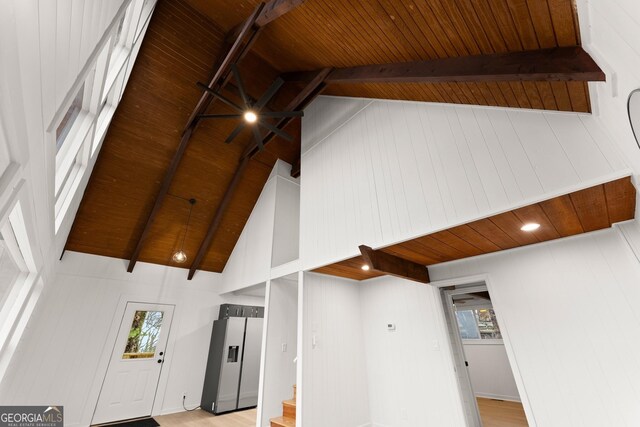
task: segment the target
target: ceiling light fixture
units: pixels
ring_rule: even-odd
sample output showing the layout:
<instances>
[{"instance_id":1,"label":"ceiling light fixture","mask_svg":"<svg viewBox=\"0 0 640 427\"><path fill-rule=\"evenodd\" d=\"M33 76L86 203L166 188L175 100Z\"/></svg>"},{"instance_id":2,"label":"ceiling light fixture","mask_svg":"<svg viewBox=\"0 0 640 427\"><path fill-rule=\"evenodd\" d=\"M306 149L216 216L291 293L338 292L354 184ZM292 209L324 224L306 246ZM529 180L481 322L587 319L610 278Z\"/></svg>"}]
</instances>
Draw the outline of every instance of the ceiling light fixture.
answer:
<instances>
[{"instance_id":1,"label":"ceiling light fixture","mask_svg":"<svg viewBox=\"0 0 640 427\"><path fill-rule=\"evenodd\" d=\"M175 263L179 263L180 264L186 262L188 258L184 250L184 244L188 230L193 206L196 202L194 198L187 200L190 204L189 212L183 237L180 250L177 251L173 254L172 259Z\"/></svg>"},{"instance_id":2,"label":"ceiling light fixture","mask_svg":"<svg viewBox=\"0 0 640 427\"><path fill-rule=\"evenodd\" d=\"M363 264L365 265L362 265L361 269L365 271L371 270L370 269L370 268L368 264Z\"/></svg>"},{"instance_id":3,"label":"ceiling light fixture","mask_svg":"<svg viewBox=\"0 0 640 427\"><path fill-rule=\"evenodd\" d=\"M250 123L254 123L256 122L258 118L255 112L251 111L246 111L243 116L246 122Z\"/></svg>"},{"instance_id":4,"label":"ceiling light fixture","mask_svg":"<svg viewBox=\"0 0 640 427\"><path fill-rule=\"evenodd\" d=\"M537 230L540 226L540 224L536 223L527 223L522 226L521 229L523 231L529 232Z\"/></svg>"}]
</instances>

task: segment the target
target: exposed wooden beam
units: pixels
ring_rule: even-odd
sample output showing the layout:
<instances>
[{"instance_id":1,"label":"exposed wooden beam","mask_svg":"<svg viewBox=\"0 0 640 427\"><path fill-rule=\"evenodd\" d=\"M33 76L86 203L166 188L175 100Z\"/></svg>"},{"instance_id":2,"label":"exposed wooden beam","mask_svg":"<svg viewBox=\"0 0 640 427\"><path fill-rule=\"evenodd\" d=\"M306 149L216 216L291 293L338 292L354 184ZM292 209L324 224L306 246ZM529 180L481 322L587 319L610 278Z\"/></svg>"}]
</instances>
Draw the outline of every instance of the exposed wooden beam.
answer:
<instances>
[{"instance_id":1,"label":"exposed wooden beam","mask_svg":"<svg viewBox=\"0 0 640 427\"><path fill-rule=\"evenodd\" d=\"M162 205L178 167L185 153L194 130L198 123L198 116L204 112L211 103L212 96L208 91L204 91L192 113L183 132L179 145L164 176L160 189L142 232L130 257L127 271L132 272L139 257L150 229ZM237 38L220 61L216 72L210 82L209 87L215 87L221 78L229 75L230 66L245 54L255 36L254 24L264 7L264 3L260 3L252 14L245 22ZM249 41L244 43L248 37Z\"/></svg>"},{"instance_id":2,"label":"exposed wooden beam","mask_svg":"<svg viewBox=\"0 0 640 427\"><path fill-rule=\"evenodd\" d=\"M249 49L244 46L245 39L249 36L250 40L247 44L251 42L254 38L251 33L255 33L254 24L264 7L264 3L260 3L249 18L243 24L239 33L231 47L220 64L216 72L212 78L208 86L210 89L214 89L219 82L230 74L231 65L237 62L240 56ZM185 130L192 126L199 114L203 113L208 106L210 99L212 95L209 91L205 91L201 96L186 125Z\"/></svg>"},{"instance_id":3,"label":"exposed wooden beam","mask_svg":"<svg viewBox=\"0 0 640 427\"><path fill-rule=\"evenodd\" d=\"M243 156L239 163L227 189L224 194L220 203L208 228L207 234L202 242L194 259L190 267L188 275L188 280L192 279L196 271L200 265L208 249L209 248L226 210L237 187L239 182L243 175L249 161L249 157Z\"/></svg>"},{"instance_id":4,"label":"exposed wooden beam","mask_svg":"<svg viewBox=\"0 0 640 427\"><path fill-rule=\"evenodd\" d=\"M304 3L307 0L271 0L264 7L260 15L255 22L255 26L259 28L263 27L276 19L293 10ZM242 24L240 24L230 30L227 36L227 40L231 41L235 39L240 31Z\"/></svg>"},{"instance_id":5,"label":"exposed wooden beam","mask_svg":"<svg viewBox=\"0 0 640 427\"><path fill-rule=\"evenodd\" d=\"M431 83L454 82L493 82L516 81L605 81L605 74L588 53L580 47L563 47L530 51L459 57L410 62L360 66L336 69L326 77L326 83ZM312 72L292 72L282 76L287 81L308 81L312 76Z\"/></svg>"},{"instance_id":6,"label":"exposed wooden beam","mask_svg":"<svg viewBox=\"0 0 640 427\"><path fill-rule=\"evenodd\" d=\"M130 259L127 270L128 272L132 272L138 259L145 240L154 221L159 211L163 201L167 194L172 180L176 172L180 162L185 152L194 128L192 125L182 136L179 146L166 172L153 207L148 217L142 232L138 240Z\"/></svg>"},{"instance_id":7,"label":"exposed wooden beam","mask_svg":"<svg viewBox=\"0 0 640 427\"><path fill-rule=\"evenodd\" d=\"M386 274L406 279L423 283L430 283L430 280L427 267L423 265L378 250L374 250L366 245L362 245L358 247L364 259L371 269Z\"/></svg>"}]
</instances>

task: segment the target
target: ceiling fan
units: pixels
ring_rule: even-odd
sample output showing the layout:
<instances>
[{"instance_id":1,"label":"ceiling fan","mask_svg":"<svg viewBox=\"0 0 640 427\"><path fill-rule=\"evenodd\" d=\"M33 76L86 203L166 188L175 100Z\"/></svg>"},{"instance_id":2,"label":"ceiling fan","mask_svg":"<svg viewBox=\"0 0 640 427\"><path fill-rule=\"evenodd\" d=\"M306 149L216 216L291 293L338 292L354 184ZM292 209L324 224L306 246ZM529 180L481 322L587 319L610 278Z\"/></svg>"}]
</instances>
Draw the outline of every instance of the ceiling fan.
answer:
<instances>
[{"instance_id":1,"label":"ceiling fan","mask_svg":"<svg viewBox=\"0 0 640 427\"><path fill-rule=\"evenodd\" d=\"M260 126L281 137L289 141L293 141L293 137L277 127L268 120L273 118L302 117L304 113L301 111L283 111L275 112L269 111L265 108L266 104L270 101L284 83L284 80L279 77L274 81L266 91L257 101L253 102L246 91L237 66L233 63L231 70L237 85L238 91L243 102L244 106L240 106L217 91L198 81L197 85L237 111L239 113L233 114L203 114L198 117L201 119L244 119L229 135L224 142L229 143L233 141L237 136L247 125L251 126L256 143L260 150L264 149L263 141L263 137L257 126Z\"/></svg>"}]
</instances>

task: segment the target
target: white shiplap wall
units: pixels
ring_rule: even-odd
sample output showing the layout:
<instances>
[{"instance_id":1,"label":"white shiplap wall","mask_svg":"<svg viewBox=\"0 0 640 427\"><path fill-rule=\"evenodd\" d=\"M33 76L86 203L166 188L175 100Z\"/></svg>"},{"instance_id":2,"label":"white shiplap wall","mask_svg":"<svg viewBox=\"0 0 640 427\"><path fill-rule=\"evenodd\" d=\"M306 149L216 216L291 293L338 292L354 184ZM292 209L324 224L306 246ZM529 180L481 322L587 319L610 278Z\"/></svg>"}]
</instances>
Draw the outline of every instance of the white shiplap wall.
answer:
<instances>
[{"instance_id":1,"label":"white shiplap wall","mask_svg":"<svg viewBox=\"0 0 640 427\"><path fill-rule=\"evenodd\" d=\"M591 116L580 114L390 101L359 101L321 97L312 104L303 121L304 146L308 147L302 156L301 197L301 255L304 268L309 268L353 256L360 244L379 246L414 237L617 177L627 168L599 121ZM336 111L356 112L356 116L330 121L334 126L322 125Z\"/></svg>"},{"instance_id":2,"label":"white shiplap wall","mask_svg":"<svg viewBox=\"0 0 640 427\"><path fill-rule=\"evenodd\" d=\"M297 409L302 412L303 426L308 427L363 427L371 425L364 347L358 289L356 282L312 273L305 273L303 284L303 322L302 341L304 366L302 375L303 385L302 403Z\"/></svg>"},{"instance_id":3,"label":"white shiplap wall","mask_svg":"<svg viewBox=\"0 0 640 427\"><path fill-rule=\"evenodd\" d=\"M183 269L140 263L133 273L127 273L125 260L71 252L67 252L61 262L55 282L47 285L0 388L0 403L20 405L48 405L54 402L65 406L65 426L89 426L96 405L126 301L156 302L176 305L163 368L154 405L153 415L182 411L182 393L187 392L186 406L195 407L200 403L213 320L217 318L219 305L225 303L263 305L264 298L237 295L219 296L217 286L221 281L220 274L204 272L188 282Z\"/></svg>"},{"instance_id":4,"label":"white shiplap wall","mask_svg":"<svg viewBox=\"0 0 640 427\"><path fill-rule=\"evenodd\" d=\"M272 268L297 260L299 243L299 197L300 191L298 181L290 176L291 166L283 161L278 159L241 234L223 271L223 288L220 293L230 292L265 282L271 278L281 277L286 274L272 274ZM292 265L287 274L297 271L297 265Z\"/></svg>"},{"instance_id":5,"label":"white shiplap wall","mask_svg":"<svg viewBox=\"0 0 640 427\"><path fill-rule=\"evenodd\" d=\"M640 317L636 305L640 298L640 264L622 236L615 228L593 233L430 267L431 280L454 279L447 284L455 284L458 277L486 274L494 308L511 345L510 361L520 372L524 389L519 390L522 398L530 403L529 425L560 427L640 426L640 387L640 368L637 363L640 358L640 345L633 332L640 328Z\"/></svg>"},{"instance_id":6,"label":"white shiplap wall","mask_svg":"<svg viewBox=\"0 0 640 427\"><path fill-rule=\"evenodd\" d=\"M464 426L464 419L450 350L447 343L448 337L443 317L438 288L392 277L382 277L357 284L352 282L352 286L359 287L359 298L366 364L372 425L376 427L453 426ZM396 329L393 333L387 330L386 323L395 323Z\"/></svg>"}]
</instances>

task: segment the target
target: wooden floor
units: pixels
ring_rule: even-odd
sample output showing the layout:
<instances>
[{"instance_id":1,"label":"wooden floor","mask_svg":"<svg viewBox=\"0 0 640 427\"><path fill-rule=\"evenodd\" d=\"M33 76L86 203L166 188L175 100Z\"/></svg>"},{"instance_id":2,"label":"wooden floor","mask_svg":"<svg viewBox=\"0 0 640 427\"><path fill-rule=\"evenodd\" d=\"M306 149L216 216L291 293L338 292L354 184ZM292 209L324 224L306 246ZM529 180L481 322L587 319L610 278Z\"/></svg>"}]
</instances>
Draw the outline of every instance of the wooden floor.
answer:
<instances>
[{"instance_id":1,"label":"wooden floor","mask_svg":"<svg viewBox=\"0 0 640 427\"><path fill-rule=\"evenodd\" d=\"M484 427L518 427L522 426L527 427L528 425L522 404L518 402L502 401L483 398L477 398L479 410Z\"/></svg>"},{"instance_id":2,"label":"wooden floor","mask_svg":"<svg viewBox=\"0 0 640 427\"><path fill-rule=\"evenodd\" d=\"M201 410L197 410L192 412L182 412L161 416L153 417L162 427L169 426L175 426L196 427L200 426L213 427L255 427L257 414L254 408L249 410L236 412L219 416L215 416L207 412Z\"/></svg>"},{"instance_id":3,"label":"wooden floor","mask_svg":"<svg viewBox=\"0 0 640 427\"><path fill-rule=\"evenodd\" d=\"M156 417L153 418L163 427L167 426L206 427L254 427L256 420L256 409L252 409L219 416L214 416L204 411L200 410L189 412L184 412ZM484 427L528 427L523 407L520 403L516 402L502 401L482 398L478 398L477 401Z\"/></svg>"}]
</instances>

